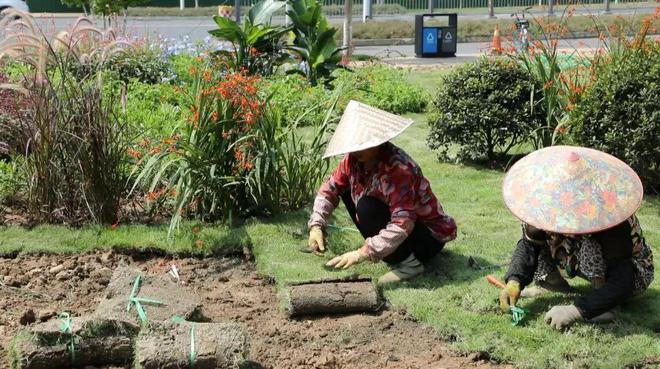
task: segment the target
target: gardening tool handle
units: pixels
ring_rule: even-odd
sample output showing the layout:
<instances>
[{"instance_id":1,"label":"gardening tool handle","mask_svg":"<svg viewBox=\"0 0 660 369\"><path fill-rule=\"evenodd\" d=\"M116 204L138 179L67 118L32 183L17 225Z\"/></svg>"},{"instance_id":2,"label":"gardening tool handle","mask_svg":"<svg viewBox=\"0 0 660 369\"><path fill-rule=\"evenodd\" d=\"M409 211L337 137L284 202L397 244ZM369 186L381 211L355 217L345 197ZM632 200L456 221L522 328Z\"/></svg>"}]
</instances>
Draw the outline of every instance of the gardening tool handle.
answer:
<instances>
[{"instance_id":1,"label":"gardening tool handle","mask_svg":"<svg viewBox=\"0 0 660 369\"><path fill-rule=\"evenodd\" d=\"M487 281L491 284L501 289L503 289L506 287L505 284L492 275L487 275L486 278Z\"/></svg>"}]
</instances>

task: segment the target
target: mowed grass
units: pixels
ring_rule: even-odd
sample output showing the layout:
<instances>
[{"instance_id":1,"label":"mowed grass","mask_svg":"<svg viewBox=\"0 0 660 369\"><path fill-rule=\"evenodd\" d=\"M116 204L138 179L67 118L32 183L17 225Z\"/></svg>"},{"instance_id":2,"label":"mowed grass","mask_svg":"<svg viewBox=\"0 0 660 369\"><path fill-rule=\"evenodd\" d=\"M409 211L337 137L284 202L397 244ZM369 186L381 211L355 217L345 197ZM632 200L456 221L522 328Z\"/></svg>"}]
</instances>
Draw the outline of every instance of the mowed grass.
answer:
<instances>
[{"instance_id":1,"label":"mowed grass","mask_svg":"<svg viewBox=\"0 0 660 369\"><path fill-rule=\"evenodd\" d=\"M211 225L202 225L198 223L184 223L179 233L172 239L168 240L167 235L168 225L149 226L145 225L120 225L115 228L108 226L93 225L77 228L54 225L40 225L30 229L15 226L7 227L0 227L0 255L5 255L19 253L76 253L92 251L96 249L130 249L147 250L171 254L212 255L222 255L242 252L242 246L250 246L249 239L242 228L230 228L225 226Z\"/></svg>"}]
</instances>

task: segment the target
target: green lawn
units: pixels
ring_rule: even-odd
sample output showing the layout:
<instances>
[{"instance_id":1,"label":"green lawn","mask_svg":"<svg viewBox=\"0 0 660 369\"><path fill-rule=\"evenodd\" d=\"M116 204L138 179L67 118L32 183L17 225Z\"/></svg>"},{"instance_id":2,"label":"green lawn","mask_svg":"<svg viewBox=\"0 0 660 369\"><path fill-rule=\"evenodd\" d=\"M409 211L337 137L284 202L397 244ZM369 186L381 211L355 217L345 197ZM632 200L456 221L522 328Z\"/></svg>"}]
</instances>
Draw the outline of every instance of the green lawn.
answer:
<instances>
[{"instance_id":1,"label":"green lawn","mask_svg":"<svg viewBox=\"0 0 660 369\"><path fill-rule=\"evenodd\" d=\"M483 279L488 274L503 275L513 247L519 237L519 225L503 204L499 193L503 172L439 163L424 145L427 130L423 123L419 122L396 140L422 167L446 211L457 219L459 228L458 239L450 243L434 263L434 268L415 281L402 283L385 290L384 294L395 307L403 307L452 343L453 348L460 352L483 350L489 352L494 359L513 363L519 368L618 368L641 362L660 353L660 336L652 331L653 324L660 324L660 288L657 282L646 294L629 301L612 324L600 326L580 323L564 333L553 330L543 323L543 315L551 305L571 302L571 296L554 295L533 300L523 300L521 305L531 311L524 326L512 327L508 316L501 314L496 301L498 291ZM361 241L356 233L344 231L331 231L331 253L323 258L298 252L307 243L304 228L307 213L299 212L276 221L253 223L246 229L252 241L260 273L274 277L281 286L287 282L357 273L374 277L385 271L383 265L366 264L347 272L326 271L321 264L335 253L358 247ZM654 248L656 255L660 255L660 202L658 198L647 198L639 214L648 241ZM351 224L343 209L337 209L335 222L343 227ZM467 260L472 255L483 269L469 269ZM587 288L585 283L574 283L583 291Z\"/></svg>"}]
</instances>

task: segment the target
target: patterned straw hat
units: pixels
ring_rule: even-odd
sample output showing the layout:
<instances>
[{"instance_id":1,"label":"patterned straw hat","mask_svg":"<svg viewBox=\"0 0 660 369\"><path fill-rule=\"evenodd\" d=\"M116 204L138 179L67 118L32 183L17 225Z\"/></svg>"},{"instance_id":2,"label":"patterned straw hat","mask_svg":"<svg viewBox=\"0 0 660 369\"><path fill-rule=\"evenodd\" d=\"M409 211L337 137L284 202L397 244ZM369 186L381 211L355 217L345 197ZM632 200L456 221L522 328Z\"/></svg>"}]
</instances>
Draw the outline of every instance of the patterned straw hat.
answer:
<instances>
[{"instance_id":1,"label":"patterned straw hat","mask_svg":"<svg viewBox=\"0 0 660 369\"><path fill-rule=\"evenodd\" d=\"M380 145L396 137L412 124L413 120L401 117L356 101L351 100L346 108L333 136L330 141L323 156L324 159L332 156L359 151Z\"/></svg>"},{"instance_id":2,"label":"patterned straw hat","mask_svg":"<svg viewBox=\"0 0 660 369\"><path fill-rule=\"evenodd\" d=\"M505 204L514 215L522 221L535 227L550 232L565 234L584 234L598 232L619 224L633 215L641 204L643 193L642 183L636 173L626 164L613 156L593 149L569 146L554 146L535 151L520 160L508 171L503 183L503 195Z\"/></svg>"}]
</instances>

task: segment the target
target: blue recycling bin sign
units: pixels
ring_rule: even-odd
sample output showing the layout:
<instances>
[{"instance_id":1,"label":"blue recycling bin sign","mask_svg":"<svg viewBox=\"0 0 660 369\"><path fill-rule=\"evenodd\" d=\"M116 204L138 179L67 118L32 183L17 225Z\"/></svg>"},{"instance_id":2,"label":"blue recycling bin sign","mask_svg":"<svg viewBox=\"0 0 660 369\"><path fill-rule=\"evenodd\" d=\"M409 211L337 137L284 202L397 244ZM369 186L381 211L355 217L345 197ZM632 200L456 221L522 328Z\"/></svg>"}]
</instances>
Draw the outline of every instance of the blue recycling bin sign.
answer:
<instances>
[{"instance_id":1,"label":"blue recycling bin sign","mask_svg":"<svg viewBox=\"0 0 660 369\"><path fill-rule=\"evenodd\" d=\"M455 56L457 43L457 14L452 13L450 14L423 14L415 16L415 53L417 57L442 57ZM428 27L424 25L424 18L436 18L439 17L448 17L448 26Z\"/></svg>"},{"instance_id":2,"label":"blue recycling bin sign","mask_svg":"<svg viewBox=\"0 0 660 369\"><path fill-rule=\"evenodd\" d=\"M425 54L434 54L438 52L438 27L427 27L423 29L422 42L422 52Z\"/></svg>"}]
</instances>

